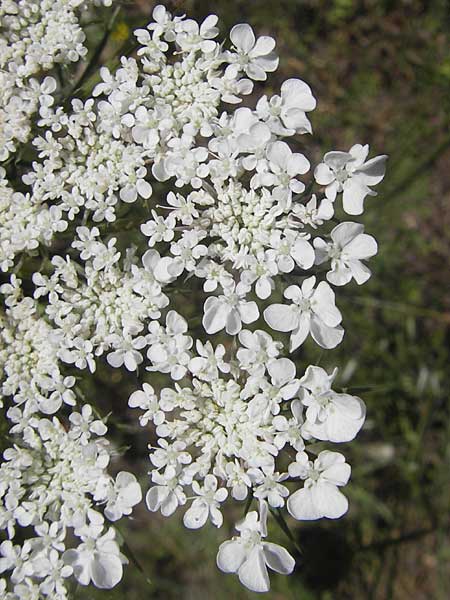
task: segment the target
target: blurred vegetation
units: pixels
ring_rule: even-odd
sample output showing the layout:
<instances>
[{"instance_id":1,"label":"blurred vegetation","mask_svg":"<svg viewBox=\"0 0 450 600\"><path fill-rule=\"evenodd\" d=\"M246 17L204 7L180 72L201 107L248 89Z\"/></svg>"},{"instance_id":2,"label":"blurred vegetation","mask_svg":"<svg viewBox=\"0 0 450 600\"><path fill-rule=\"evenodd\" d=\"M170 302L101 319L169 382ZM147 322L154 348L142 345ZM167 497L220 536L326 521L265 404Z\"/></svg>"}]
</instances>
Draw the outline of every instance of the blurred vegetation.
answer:
<instances>
[{"instance_id":1,"label":"blurred vegetation","mask_svg":"<svg viewBox=\"0 0 450 600\"><path fill-rule=\"evenodd\" d=\"M173 11L199 19L212 12L219 15L223 34L236 22L250 22L258 33L276 37L281 67L268 83L274 93L285 78L300 77L310 84L319 102L311 118L315 136L300 138L299 145L315 161L328 149L346 150L354 143L370 143L372 154L389 153L388 172L376 198L368 198L364 224L379 242L379 255L370 262L374 277L360 289L355 283L340 290L336 300L343 313L346 335L340 348L320 355L316 346L307 343L295 356L300 367L320 362L324 368L340 365L339 385L364 398L369 419L356 441L342 448L353 468L352 481L346 489L352 505L349 514L339 522L289 523L302 551L294 576L272 576L271 600L448 599L450 595L450 547L449 524L450 494L450 415L449 410L450 332L450 4L443 0L250 0L187 0L161 3ZM120 586L108 593L77 588L75 598L86 599L241 600L257 596L241 588L235 576L225 576L214 567L217 545L232 534L230 526L235 509L219 532L210 526L195 532L183 528L180 515L167 519L149 513L142 504L124 533L131 564ZM103 365L85 392L105 415L113 405L112 434L126 451L119 468L125 465L140 475L146 489L148 432L139 431L125 401L137 382ZM124 1L106 36L104 21L90 23L87 29L91 48L91 66L82 66L76 78L82 94L89 94L99 61L112 64L118 52L133 52L132 30L149 22L154 2L147 0ZM296 552L283 532L272 525L271 537ZM188 305L182 313L189 317Z\"/></svg>"}]
</instances>

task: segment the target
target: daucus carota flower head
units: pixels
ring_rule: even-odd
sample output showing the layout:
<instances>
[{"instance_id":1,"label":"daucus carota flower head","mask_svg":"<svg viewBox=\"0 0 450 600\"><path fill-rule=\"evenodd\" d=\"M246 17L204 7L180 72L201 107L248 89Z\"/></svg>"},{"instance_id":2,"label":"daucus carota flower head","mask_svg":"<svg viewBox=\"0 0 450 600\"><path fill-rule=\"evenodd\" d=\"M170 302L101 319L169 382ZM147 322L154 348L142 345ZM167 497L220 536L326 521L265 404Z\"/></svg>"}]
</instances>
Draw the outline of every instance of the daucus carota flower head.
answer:
<instances>
[{"instance_id":1,"label":"daucus carota flower head","mask_svg":"<svg viewBox=\"0 0 450 600\"><path fill-rule=\"evenodd\" d=\"M344 337L338 293L353 280L362 285L372 274L365 262L377 253L377 243L358 222L337 222L335 206L341 196L346 214L362 214L365 198L384 177L386 156L368 159L368 145L355 144L348 152L328 151L310 176L311 158L288 142L291 137L313 133L309 114L317 104L310 86L299 78L288 78L272 96L261 94L252 107L235 107L279 66L273 37L256 35L248 23L233 26L228 42L218 39L217 15L209 15L202 23L172 15L161 5L153 10L153 22L135 32L139 46L136 58L122 57L115 73L103 66L90 99L59 103L59 82L50 75L34 80L39 69L50 70L54 63L75 61L87 53L77 16L93 2L1 2L0 121L2 125L0 161L4 161L31 136L34 113L38 132L31 142L36 160L24 167L21 182L8 177L9 169L0 166L0 269L10 276L0 289L3 300L0 335L1 398L15 443L5 451L0 471L0 530L9 538L0 545L0 574L6 573L11 584L0 578L0 592L8 598L67 598L67 578L108 590L120 581L126 560L113 525L143 499L136 476L121 469L114 478L107 471L115 453L106 440L107 422L84 396L78 380L91 377L103 360L103 368L130 370L141 381L127 401L143 428L152 429L146 507L167 517L180 510L187 529L224 525L226 503L248 502L250 510L236 526L239 535L220 545L216 563L223 572L237 574L242 584L256 592L269 591L269 570L289 575L295 562L287 550L268 541L267 518L284 510L297 520L341 517L349 506L341 489L349 480L350 468L341 452L317 449L316 441L332 444L351 441L364 425L365 407L361 398L332 389L337 372L302 363L293 353L309 339L323 349L335 348ZM33 270L20 277L23 259L32 261ZM33 44L30 14L41 32ZM26 527L30 539L16 544L21 535ZM46 247L56 242L50 259Z\"/></svg>"}]
</instances>

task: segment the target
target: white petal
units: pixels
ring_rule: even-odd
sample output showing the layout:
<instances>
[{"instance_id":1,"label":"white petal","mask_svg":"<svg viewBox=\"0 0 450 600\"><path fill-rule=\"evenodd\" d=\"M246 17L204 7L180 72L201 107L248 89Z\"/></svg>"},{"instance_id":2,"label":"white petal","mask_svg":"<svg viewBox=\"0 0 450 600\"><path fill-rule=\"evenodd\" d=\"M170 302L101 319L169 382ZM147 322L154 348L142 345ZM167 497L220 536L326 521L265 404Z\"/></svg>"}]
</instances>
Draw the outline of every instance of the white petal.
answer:
<instances>
[{"instance_id":1,"label":"white petal","mask_svg":"<svg viewBox=\"0 0 450 600\"><path fill-rule=\"evenodd\" d=\"M326 349L331 349L337 346L342 340L344 336L344 329L340 326L334 327L336 328L329 327L320 319L313 317L311 320L311 335L318 345Z\"/></svg>"},{"instance_id":2,"label":"white petal","mask_svg":"<svg viewBox=\"0 0 450 600\"><path fill-rule=\"evenodd\" d=\"M291 108L282 113L281 117L284 124L288 129L292 129L302 134L307 133L312 133L312 129L311 124L306 115L304 111L296 108Z\"/></svg>"},{"instance_id":3,"label":"white petal","mask_svg":"<svg viewBox=\"0 0 450 600\"><path fill-rule=\"evenodd\" d=\"M313 248L304 238L299 238L295 243L291 251L291 255L294 259L297 264L303 269L308 269L314 264L315 258L315 253Z\"/></svg>"},{"instance_id":4,"label":"white petal","mask_svg":"<svg viewBox=\"0 0 450 600\"><path fill-rule=\"evenodd\" d=\"M366 411L364 402L358 397L342 393L344 394L334 394L332 398L332 403L336 406L336 410L344 414L349 418L354 419L360 419L365 417L365 413Z\"/></svg>"},{"instance_id":5,"label":"white petal","mask_svg":"<svg viewBox=\"0 0 450 600\"><path fill-rule=\"evenodd\" d=\"M140 181L139 179L136 186L138 191L139 195L145 199L151 198L150 197L152 193L152 188L150 184L148 182L141 179Z\"/></svg>"},{"instance_id":6,"label":"white petal","mask_svg":"<svg viewBox=\"0 0 450 600\"><path fill-rule=\"evenodd\" d=\"M203 501L194 501L192 505L186 512L183 519L183 522L186 527L192 529L196 529L202 527L206 522L208 518L209 510L207 504Z\"/></svg>"},{"instance_id":7,"label":"white petal","mask_svg":"<svg viewBox=\"0 0 450 600\"><path fill-rule=\"evenodd\" d=\"M311 326L311 321L309 313L301 313L299 319L297 328L293 332L290 339L290 351L292 352L300 346L305 340L310 332Z\"/></svg>"},{"instance_id":8,"label":"white petal","mask_svg":"<svg viewBox=\"0 0 450 600\"><path fill-rule=\"evenodd\" d=\"M268 365L267 369L270 376L275 384L276 385L283 385L288 382L295 378L296 372L296 368L294 363L290 359L286 358L282 358L271 361Z\"/></svg>"},{"instance_id":9,"label":"white petal","mask_svg":"<svg viewBox=\"0 0 450 600\"><path fill-rule=\"evenodd\" d=\"M245 69L247 76L256 81L265 81L267 78L266 71L255 62L254 62L247 65ZM257 59L260 60L262 59Z\"/></svg>"},{"instance_id":10,"label":"white petal","mask_svg":"<svg viewBox=\"0 0 450 600\"><path fill-rule=\"evenodd\" d=\"M328 165L324 163L320 163L316 168L314 172L314 177L316 181L319 185L328 185L333 182L335 178L334 174Z\"/></svg>"},{"instance_id":11,"label":"white petal","mask_svg":"<svg viewBox=\"0 0 450 600\"><path fill-rule=\"evenodd\" d=\"M123 569L119 556L112 554L106 554L100 553L92 563L91 568L91 574L92 580L95 586L101 589L110 589L117 585L118 582L122 579Z\"/></svg>"},{"instance_id":12,"label":"white petal","mask_svg":"<svg viewBox=\"0 0 450 600\"><path fill-rule=\"evenodd\" d=\"M232 29L230 33L230 38L235 47L242 52L247 53L252 49L255 44L255 37L252 28L247 24L236 24Z\"/></svg>"},{"instance_id":13,"label":"white petal","mask_svg":"<svg viewBox=\"0 0 450 600\"><path fill-rule=\"evenodd\" d=\"M294 559L285 548L276 544L269 542L263 542L263 548L265 560L268 567L277 572L283 574L290 574L293 570L295 566L295 561Z\"/></svg>"},{"instance_id":14,"label":"white petal","mask_svg":"<svg viewBox=\"0 0 450 600\"><path fill-rule=\"evenodd\" d=\"M270 296L272 291L272 287L269 278L262 277L257 280L255 287L255 291L259 299L266 299Z\"/></svg>"},{"instance_id":15,"label":"white petal","mask_svg":"<svg viewBox=\"0 0 450 600\"><path fill-rule=\"evenodd\" d=\"M351 281L352 277L352 272L350 268L341 262L335 262L333 270L328 271L326 277L328 281L334 285L339 286L347 285L346 284Z\"/></svg>"},{"instance_id":16,"label":"white petal","mask_svg":"<svg viewBox=\"0 0 450 600\"><path fill-rule=\"evenodd\" d=\"M265 309L263 316L266 322L273 330L284 332L289 332L296 328L298 324L298 311L287 305L281 304L274 304Z\"/></svg>"},{"instance_id":17,"label":"white petal","mask_svg":"<svg viewBox=\"0 0 450 600\"><path fill-rule=\"evenodd\" d=\"M347 484L349 480L351 473L351 468L349 464L345 462L332 465L326 469L322 473L322 477L326 479L328 483L338 486L342 486Z\"/></svg>"},{"instance_id":18,"label":"white petal","mask_svg":"<svg viewBox=\"0 0 450 600\"><path fill-rule=\"evenodd\" d=\"M289 513L297 520L315 520L320 518L323 516L320 511L314 503L311 488L302 488L290 496L287 502L287 508Z\"/></svg>"},{"instance_id":19,"label":"white petal","mask_svg":"<svg viewBox=\"0 0 450 600\"><path fill-rule=\"evenodd\" d=\"M239 313L242 320L245 324L251 323L257 320L259 316L259 312L258 305L253 300L248 302L241 302L239 305Z\"/></svg>"},{"instance_id":20,"label":"white petal","mask_svg":"<svg viewBox=\"0 0 450 600\"><path fill-rule=\"evenodd\" d=\"M312 306L314 311L323 321L328 327L336 327L342 320L342 316L339 310L335 305L335 295L328 283L321 281L317 287L313 295L313 302Z\"/></svg>"},{"instance_id":21,"label":"white petal","mask_svg":"<svg viewBox=\"0 0 450 600\"><path fill-rule=\"evenodd\" d=\"M350 441L354 439L364 423L364 419L351 419L344 415L337 413L331 413L323 423L308 424L308 430L312 436L319 440L328 441L339 443Z\"/></svg>"},{"instance_id":22,"label":"white petal","mask_svg":"<svg viewBox=\"0 0 450 600\"><path fill-rule=\"evenodd\" d=\"M315 394L317 390L317 392L321 393L330 389L330 377L325 370L320 367L311 365L306 369L305 374L300 380L300 384L304 387L310 390L314 390Z\"/></svg>"},{"instance_id":23,"label":"white petal","mask_svg":"<svg viewBox=\"0 0 450 600\"><path fill-rule=\"evenodd\" d=\"M358 235L350 242L346 245L345 250L345 256L354 259L365 259L369 258L373 256L377 253L378 249L377 243L374 237L370 235L362 233Z\"/></svg>"},{"instance_id":24,"label":"white petal","mask_svg":"<svg viewBox=\"0 0 450 600\"><path fill-rule=\"evenodd\" d=\"M121 189L119 194L120 198L123 202L129 203L133 203L137 198L137 194L136 187L135 187L131 185L127 185L127 186Z\"/></svg>"},{"instance_id":25,"label":"white petal","mask_svg":"<svg viewBox=\"0 0 450 600\"><path fill-rule=\"evenodd\" d=\"M387 155L381 155L376 157L375 157L368 161L361 167L357 171L358 175L362 175L364 178L364 182L368 185L375 185L381 182L385 174L386 166Z\"/></svg>"},{"instance_id":26,"label":"white petal","mask_svg":"<svg viewBox=\"0 0 450 600\"><path fill-rule=\"evenodd\" d=\"M286 104L290 106L295 106L305 111L309 111L314 109L316 105L316 102L312 94L311 88L302 80L294 78L290 78L281 84L281 95Z\"/></svg>"},{"instance_id":27,"label":"white petal","mask_svg":"<svg viewBox=\"0 0 450 600\"><path fill-rule=\"evenodd\" d=\"M363 225L359 223L349 222L343 222L338 225L332 230L331 235L332 240L341 248L343 248L350 242L359 234L363 233L364 229Z\"/></svg>"},{"instance_id":28,"label":"white petal","mask_svg":"<svg viewBox=\"0 0 450 600\"><path fill-rule=\"evenodd\" d=\"M236 335L240 331L242 327L242 323L241 318L239 312L236 308L232 308L229 312L227 317L226 324L226 332L230 335Z\"/></svg>"},{"instance_id":29,"label":"white petal","mask_svg":"<svg viewBox=\"0 0 450 600\"><path fill-rule=\"evenodd\" d=\"M360 180L354 177L345 181L343 188L343 208L346 213L352 215L359 215L363 213L364 209L364 198L370 193L370 189Z\"/></svg>"},{"instance_id":30,"label":"white petal","mask_svg":"<svg viewBox=\"0 0 450 600\"><path fill-rule=\"evenodd\" d=\"M123 351L119 350L110 353L106 356L108 364L115 368L118 368L122 366L124 361L124 355Z\"/></svg>"},{"instance_id":31,"label":"white petal","mask_svg":"<svg viewBox=\"0 0 450 600\"><path fill-rule=\"evenodd\" d=\"M160 486L152 486L148 491L146 495L146 503L149 510L155 513L159 508L161 504L166 498L168 494L168 490Z\"/></svg>"},{"instance_id":32,"label":"white petal","mask_svg":"<svg viewBox=\"0 0 450 600\"><path fill-rule=\"evenodd\" d=\"M253 57L264 56L270 54L274 50L276 43L272 37L268 36L260 36L256 41L256 43L252 49L249 56Z\"/></svg>"},{"instance_id":33,"label":"white petal","mask_svg":"<svg viewBox=\"0 0 450 600\"><path fill-rule=\"evenodd\" d=\"M313 502L322 516L332 519L337 519L344 515L348 509L348 499L340 492L336 486L324 483L319 483L312 487L312 494Z\"/></svg>"},{"instance_id":34,"label":"white petal","mask_svg":"<svg viewBox=\"0 0 450 600\"><path fill-rule=\"evenodd\" d=\"M211 334L216 333L225 327L228 317L230 310L229 306L228 306L223 303L217 302L213 307L206 311L203 317L202 323L204 328L207 333Z\"/></svg>"},{"instance_id":35,"label":"white petal","mask_svg":"<svg viewBox=\"0 0 450 600\"><path fill-rule=\"evenodd\" d=\"M243 563L238 572L240 582L249 589L256 592L267 592L270 588L270 583L264 557L263 549L261 545L256 545L251 551L246 561Z\"/></svg>"},{"instance_id":36,"label":"white petal","mask_svg":"<svg viewBox=\"0 0 450 600\"><path fill-rule=\"evenodd\" d=\"M362 285L364 283L370 278L372 273L370 269L366 265L361 262L357 260L351 260L348 265L352 275L358 285Z\"/></svg>"},{"instance_id":37,"label":"white petal","mask_svg":"<svg viewBox=\"0 0 450 600\"><path fill-rule=\"evenodd\" d=\"M287 171L289 175L294 176L298 174L304 174L308 172L310 167L310 163L304 155L299 153L295 153L288 159L287 166Z\"/></svg>"},{"instance_id":38,"label":"white petal","mask_svg":"<svg viewBox=\"0 0 450 600\"><path fill-rule=\"evenodd\" d=\"M233 573L237 572L245 560L246 552L244 544L239 540L230 540L222 543L219 548L216 561L218 568L226 573Z\"/></svg>"},{"instance_id":39,"label":"white petal","mask_svg":"<svg viewBox=\"0 0 450 600\"><path fill-rule=\"evenodd\" d=\"M324 158L324 162L331 168L336 171L342 169L352 157L349 153L338 151L332 151L325 154Z\"/></svg>"}]
</instances>

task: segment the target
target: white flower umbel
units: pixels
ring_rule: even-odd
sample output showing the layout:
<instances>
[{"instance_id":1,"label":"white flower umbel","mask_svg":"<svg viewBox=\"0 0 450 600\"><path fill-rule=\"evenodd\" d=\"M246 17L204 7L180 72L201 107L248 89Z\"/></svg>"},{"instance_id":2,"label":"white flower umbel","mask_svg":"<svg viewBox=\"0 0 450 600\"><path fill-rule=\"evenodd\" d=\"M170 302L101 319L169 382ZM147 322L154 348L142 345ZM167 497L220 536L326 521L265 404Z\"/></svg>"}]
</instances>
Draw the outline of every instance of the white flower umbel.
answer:
<instances>
[{"instance_id":1,"label":"white flower umbel","mask_svg":"<svg viewBox=\"0 0 450 600\"><path fill-rule=\"evenodd\" d=\"M127 562L115 540L115 531L112 527L105 529L104 519L100 511L102 505L106 503L105 515L113 522L129 512L141 499L141 489L132 473L120 472L115 480L105 472L111 456L107 441L99 436L106 432L106 428L100 421L94 421L89 425L90 406L84 405L83 410L86 426L80 424L81 415L72 412L71 425L67 431L56 417L52 421L32 416L28 421L21 444L6 450L0 469L0 529L6 530L11 541L26 526L35 532L20 546L8 541L1 543L0 573L9 572L13 584L36 584L44 598L66 598L67 591L65 580L72 575L83 585L88 585L91 580L96 587L111 588L122 578L122 564ZM67 550L65 544L74 541L79 544Z\"/></svg>"},{"instance_id":2,"label":"white flower umbel","mask_svg":"<svg viewBox=\"0 0 450 600\"><path fill-rule=\"evenodd\" d=\"M252 509L237 526L240 536L220 545L217 562L222 571L235 573L252 592L269 590L268 568L288 575L295 561L285 549L266 540L268 511L287 511L296 519L339 518L349 506L339 488L347 483L351 471L342 454L325 449L317 456L317 443L351 441L364 425L365 409L361 399L330 389L336 374L289 358L308 338L323 349L335 348L343 339L342 317L334 293L353 280L362 285L371 275L365 262L377 253L377 242L357 223L338 221L335 198L342 191L344 211L361 215L365 198L384 175L386 156L368 159L368 147L357 144L347 152L328 152L312 176L305 143L300 154L288 138L313 133L309 114L317 106L312 90L302 79L288 78L274 95L257 97L255 107L235 107L278 67L273 37L257 37L248 23L232 27L229 42L219 39L218 16L210 15L201 23L171 15L164 6L155 6L152 23L134 32L139 45L135 58L122 57L115 73L102 66L90 99L72 98L58 106L64 76L37 76L57 63L75 61L87 54L78 16L94 3L80 0L8 1L0 1L0 126L0 212L0 268L10 279L1 287L0 334L1 398L14 445L6 451L0 469L0 528L7 538L0 547L0 594L10 600L49 598L68 600L67 578L109 590L121 580L125 560L112 522L129 515L142 496L136 476L121 470L115 478L106 473L111 456L106 423L88 403L80 403L81 379L90 377L98 367L129 370L140 380L127 402L149 434L150 485L144 497L148 509L167 517L182 510L185 527L223 526L225 502L258 502L260 514ZM11 155L34 131L31 165L14 156L21 178L12 177Z\"/></svg>"}]
</instances>

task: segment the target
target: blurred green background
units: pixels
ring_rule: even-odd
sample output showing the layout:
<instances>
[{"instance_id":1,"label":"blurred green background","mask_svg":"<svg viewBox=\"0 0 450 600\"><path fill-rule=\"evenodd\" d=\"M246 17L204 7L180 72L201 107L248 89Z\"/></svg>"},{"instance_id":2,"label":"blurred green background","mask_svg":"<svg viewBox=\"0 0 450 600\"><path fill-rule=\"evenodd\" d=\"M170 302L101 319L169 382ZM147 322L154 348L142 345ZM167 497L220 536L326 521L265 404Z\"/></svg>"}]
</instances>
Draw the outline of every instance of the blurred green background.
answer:
<instances>
[{"instance_id":1,"label":"blurred green background","mask_svg":"<svg viewBox=\"0 0 450 600\"><path fill-rule=\"evenodd\" d=\"M289 523L303 554L298 553L282 531L273 526L270 537L288 547L299 563L292 577L272 576L271 599L441 600L450 598L450 416L449 412L450 330L450 3L442 0L328 0L214 0L160 2L175 12L199 19L212 12L218 14L223 35L237 22L249 22L258 33L276 37L281 68L268 80L268 93L275 93L284 79L295 76L309 82L319 103L311 118L315 136L299 139L313 162L332 149L346 150L354 143L370 143L372 155L389 153L388 172L376 198L367 198L364 224L379 242L380 252L370 263L374 275L362 289L353 283L338 292L336 300L344 315L346 334L342 346L319 357L318 347L309 344L294 356L300 366L318 362L325 368L340 365L339 385L364 398L369 419L356 441L342 447L354 471L347 491L352 509L339 522ZM209 526L197 532L183 529L180 514L168 519L150 513L141 505L123 535L143 572L131 564L120 587L106 593L77 588L75 598L219 600L257 598L239 586L236 577L223 575L214 567L217 544L232 535L231 524L240 514L233 508L221 531ZM122 465L138 473L147 488L147 433L139 432L126 408L126 395L136 384L102 367L96 375L95 390L101 410L110 411L111 402L121 427L111 422L112 432L126 449ZM124 2L100 58L104 63L130 42L132 29L149 22L154 1ZM93 57L103 34L100 25L92 22L87 29Z\"/></svg>"}]
</instances>

